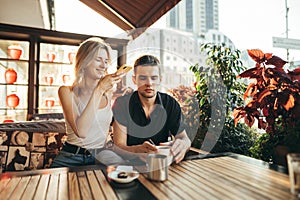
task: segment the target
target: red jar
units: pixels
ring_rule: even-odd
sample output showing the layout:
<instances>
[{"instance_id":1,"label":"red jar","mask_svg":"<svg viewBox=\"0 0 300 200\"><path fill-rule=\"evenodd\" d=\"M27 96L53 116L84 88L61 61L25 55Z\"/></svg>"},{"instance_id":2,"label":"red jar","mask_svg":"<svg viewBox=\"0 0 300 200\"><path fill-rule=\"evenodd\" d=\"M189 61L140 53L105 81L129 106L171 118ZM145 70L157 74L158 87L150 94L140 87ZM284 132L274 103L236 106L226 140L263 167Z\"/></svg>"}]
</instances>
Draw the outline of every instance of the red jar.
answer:
<instances>
[{"instance_id":1,"label":"red jar","mask_svg":"<svg viewBox=\"0 0 300 200\"><path fill-rule=\"evenodd\" d=\"M46 57L47 55L47 60L50 62L54 62L55 58L56 58L56 54L54 52L51 52L47 53Z\"/></svg>"},{"instance_id":2,"label":"red jar","mask_svg":"<svg viewBox=\"0 0 300 200\"><path fill-rule=\"evenodd\" d=\"M8 54L9 58L16 59L20 59L21 56L23 51L22 47L18 45L10 45L8 48Z\"/></svg>"},{"instance_id":3,"label":"red jar","mask_svg":"<svg viewBox=\"0 0 300 200\"><path fill-rule=\"evenodd\" d=\"M63 83L66 84L69 82L71 78L69 74L63 74L62 77Z\"/></svg>"},{"instance_id":4,"label":"red jar","mask_svg":"<svg viewBox=\"0 0 300 200\"><path fill-rule=\"evenodd\" d=\"M5 119L4 118L3 123L11 123L15 121L12 119Z\"/></svg>"},{"instance_id":5,"label":"red jar","mask_svg":"<svg viewBox=\"0 0 300 200\"><path fill-rule=\"evenodd\" d=\"M54 79L53 75L49 74L45 76L45 81L48 85L52 85L54 80Z\"/></svg>"},{"instance_id":6,"label":"red jar","mask_svg":"<svg viewBox=\"0 0 300 200\"><path fill-rule=\"evenodd\" d=\"M6 83L11 84L15 83L17 80L17 72L12 68L7 68L5 72L5 79Z\"/></svg>"},{"instance_id":7,"label":"red jar","mask_svg":"<svg viewBox=\"0 0 300 200\"><path fill-rule=\"evenodd\" d=\"M69 52L68 55L69 62L72 64L74 61L76 53L74 52Z\"/></svg>"},{"instance_id":8,"label":"red jar","mask_svg":"<svg viewBox=\"0 0 300 200\"><path fill-rule=\"evenodd\" d=\"M12 95L8 95L6 98L6 104L8 107L15 108L19 105L20 100L18 96L15 94L10 94Z\"/></svg>"},{"instance_id":9,"label":"red jar","mask_svg":"<svg viewBox=\"0 0 300 200\"><path fill-rule=\"evenodd\" d=\"M50 98L46 98L45 101L46 106L49 108L54 106L55 102L54 98L48 97Z\"/></svg>"}]
</instances>

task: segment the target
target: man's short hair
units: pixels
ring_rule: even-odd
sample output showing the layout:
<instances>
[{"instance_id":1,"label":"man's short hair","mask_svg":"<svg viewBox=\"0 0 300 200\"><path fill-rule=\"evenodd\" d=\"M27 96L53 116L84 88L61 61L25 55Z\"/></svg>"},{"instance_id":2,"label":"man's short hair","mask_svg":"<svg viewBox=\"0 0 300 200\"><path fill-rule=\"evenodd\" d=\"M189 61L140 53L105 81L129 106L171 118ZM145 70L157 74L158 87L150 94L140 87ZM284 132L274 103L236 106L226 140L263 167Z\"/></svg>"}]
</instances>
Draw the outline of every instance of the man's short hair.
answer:
<instances>
[{"instance_id":1,"label":"man's short hair","mask_svg":"<svg viewBox=\"0 0 300 200\"><path fill-rule=\"evenodd\" d=\"M158 66L159 70L160 73L160 62L155 56L149 55L144 55L140 57L135 61L134 66L134 72L136 72L136 67L139 66Z\"/></svg>"}]
</instances>

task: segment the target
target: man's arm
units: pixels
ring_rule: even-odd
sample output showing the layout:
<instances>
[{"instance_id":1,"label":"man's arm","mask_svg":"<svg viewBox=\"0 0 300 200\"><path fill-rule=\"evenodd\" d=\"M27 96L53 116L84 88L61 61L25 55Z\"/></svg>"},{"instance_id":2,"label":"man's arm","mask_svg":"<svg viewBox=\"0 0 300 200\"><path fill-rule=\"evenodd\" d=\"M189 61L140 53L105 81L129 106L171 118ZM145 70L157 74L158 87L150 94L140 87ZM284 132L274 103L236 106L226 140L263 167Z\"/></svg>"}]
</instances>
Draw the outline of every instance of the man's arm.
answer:
<instances>
[{"instance_id":1,"label":"man's arm","mask_svg":"<svg viewBox=\"0 0 300 200\"><path fill-rule=\"evenodd\" d=\"M119 123L118 124L117 120L114 120L113 125L113 140L115 145L119 148L128 152L141 153L147 153L155 151L157 151L157 147L156 149L155 145L152 145L150 142L146 141L142 144L138 145L127 146L127 128Z\"/></svg>"}]
</instances>

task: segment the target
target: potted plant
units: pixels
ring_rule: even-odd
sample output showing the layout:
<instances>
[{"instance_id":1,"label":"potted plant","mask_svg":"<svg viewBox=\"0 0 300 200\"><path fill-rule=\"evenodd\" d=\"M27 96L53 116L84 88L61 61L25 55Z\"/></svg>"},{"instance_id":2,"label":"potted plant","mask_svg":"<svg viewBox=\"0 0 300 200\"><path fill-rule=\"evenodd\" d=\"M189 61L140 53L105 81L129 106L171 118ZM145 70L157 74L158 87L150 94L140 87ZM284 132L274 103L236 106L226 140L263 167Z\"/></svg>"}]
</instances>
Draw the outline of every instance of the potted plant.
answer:
<instances>
[{"instance_id":1,"label":"potted plant","mask_svg":"<svg viewBox=\"0 0 300 200\"><path fill-rule=\"evenodd\" d=\"M276 149L284 149L285 153L283 154L284 158L287 152L300 152L300 78L300 68L292 70L285 70L284 67L287 62L271 53L265 53L258 49L253 49L248 51L248 54L256 63L254 67L243 72L236 77L241 78L247 78L252 80L248 85L247 89L244 94L245 105L235 108L233 115L236 126L241 119L250 127L257 123L258 128L264 131L264 133L257 143L254 149L258 158L263 158L263 160L276 162ZM280 159L278 164L286 165L284 159ZM268 152L269 156L265 157L261 152ZM262 149L271 146L272 146L272 149Z\"/></svg>"}]
</instances>

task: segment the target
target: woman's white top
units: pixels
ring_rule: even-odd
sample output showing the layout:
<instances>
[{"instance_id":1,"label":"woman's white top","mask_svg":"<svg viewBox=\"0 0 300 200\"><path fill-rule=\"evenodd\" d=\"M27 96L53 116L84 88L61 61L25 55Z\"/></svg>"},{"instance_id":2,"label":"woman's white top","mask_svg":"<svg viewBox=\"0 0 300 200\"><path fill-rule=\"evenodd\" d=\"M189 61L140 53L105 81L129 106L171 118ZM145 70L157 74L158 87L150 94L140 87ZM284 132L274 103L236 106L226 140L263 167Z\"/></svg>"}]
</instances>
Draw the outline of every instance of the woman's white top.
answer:
<instances>
[{"instance_id":1,"label":"woman's white top","mask_svg":"<svg viewBox=\"0 0 300 200\"><path fill-rule=\"evenodd\" d=\"M109 98L106 99L108 99L107 104L104 108L100 109L95 109L95 117L91 116L90 120L94 120L87 134L87 138L79 138L75 133L68 122L66 120L66 126L67 142L70 144L76 145L85 148L90 149L99 148L103 148L105 145L111 121L112 121L112 116L113 116ZM78 102L72 105L77 105L78 114L80 115L83 111L86 106L87 105L83 105L80 101L76 101L74 97L74 102Z\"/></svg>"}]
</instances>

